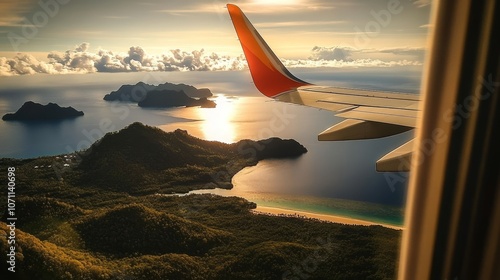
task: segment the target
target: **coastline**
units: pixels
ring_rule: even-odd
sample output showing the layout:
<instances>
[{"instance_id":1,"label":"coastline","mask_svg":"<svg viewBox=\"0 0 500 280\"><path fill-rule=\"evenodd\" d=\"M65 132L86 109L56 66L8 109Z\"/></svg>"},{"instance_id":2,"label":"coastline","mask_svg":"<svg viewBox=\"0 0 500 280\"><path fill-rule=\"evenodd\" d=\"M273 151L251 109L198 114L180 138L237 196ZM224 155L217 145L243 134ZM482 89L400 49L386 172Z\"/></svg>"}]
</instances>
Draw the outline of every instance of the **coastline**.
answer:
<instances>
[{"instance_id":1,"label":"coastline","mask_svg":"<svg viewBox=\"0 0 500 280\"><path fill-rule=\"evenodd\" d=\"M250 211L256 214L267 215L287 215L296 216L304 218L308 218L317 219L330 222L352 225L364 225L362 226L378 225L389 228L397 230L403 230L404 227L387 224L379 223L363 220L345 217L323 214L314 213L287 209L272 207L258 206L254 209Z\"/></svg>"}]
</instances>

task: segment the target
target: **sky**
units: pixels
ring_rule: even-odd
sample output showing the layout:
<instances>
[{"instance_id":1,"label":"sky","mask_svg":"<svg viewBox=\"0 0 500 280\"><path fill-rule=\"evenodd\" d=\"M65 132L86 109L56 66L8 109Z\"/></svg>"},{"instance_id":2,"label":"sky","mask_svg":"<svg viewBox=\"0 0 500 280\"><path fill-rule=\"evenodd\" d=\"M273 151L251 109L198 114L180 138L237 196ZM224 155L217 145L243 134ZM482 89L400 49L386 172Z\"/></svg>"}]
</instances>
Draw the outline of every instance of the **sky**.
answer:
<instances>
[{"instance_id":1,"label":"sky","mask_svg":"<svg viewBox=\"0 0 500 280\"><path fill-rule=\"evenodd\" d=\"M212 70L237 70L247 67L224 2L217 0L210 1L192 0L177 1L95 0L0 0L0 76L10 76L43 73L54 74L108 72ZM275 1L257 0L236 0L231 3L239 5L263 37L287 67L389 67L401 65L421 65L424 59L429 27L430 0L279 0Z\"/></svg>"}]
</instances>

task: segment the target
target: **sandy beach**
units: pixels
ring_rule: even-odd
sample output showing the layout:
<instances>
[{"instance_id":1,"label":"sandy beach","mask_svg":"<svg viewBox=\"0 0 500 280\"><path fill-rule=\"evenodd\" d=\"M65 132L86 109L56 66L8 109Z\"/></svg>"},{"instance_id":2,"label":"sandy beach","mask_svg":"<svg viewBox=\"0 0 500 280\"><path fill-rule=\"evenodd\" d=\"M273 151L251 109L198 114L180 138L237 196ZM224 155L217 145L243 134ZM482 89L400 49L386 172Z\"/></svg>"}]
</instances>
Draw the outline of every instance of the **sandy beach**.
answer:
<instances>
[{"instance_id":1,"label":"sandy beach","mask_svg":"<svg viewBox=\"0 0 500 280\"><path fill-rule=\"evenodd\" d=\"M322 214L312 213L308 212L285 209L272 207L258 206L252 212L257 214L278 215L286 215L297 216L322 220L332 222L344 224L355 225L362 225L366 226L373 225L378 225L398 230L403 230L403 227L386 224L350 218L338 216Z\"/></svg>"}]
</instances>

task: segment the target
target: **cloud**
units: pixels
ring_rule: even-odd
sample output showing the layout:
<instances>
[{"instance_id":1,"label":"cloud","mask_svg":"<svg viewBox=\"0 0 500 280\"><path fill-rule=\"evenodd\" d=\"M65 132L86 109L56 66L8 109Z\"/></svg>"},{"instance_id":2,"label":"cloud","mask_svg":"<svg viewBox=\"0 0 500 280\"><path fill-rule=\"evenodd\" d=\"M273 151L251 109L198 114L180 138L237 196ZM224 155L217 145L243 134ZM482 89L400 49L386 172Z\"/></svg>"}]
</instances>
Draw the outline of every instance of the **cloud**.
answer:
<instances>
[{"instance_id":1,"label":"cloud","mask_svg":"<svg viewBox=\"0 0 500 280\"><path fill-rule=\"evenodd\" d=\"M308 59L289 60L285 59L281 60L285 66L290 68L297 67L315 68L316 67L388 67L400 66L421 65L426 50L422 48L398 48L377 50L373 49L357 49L347 46L325 47L316 46L311 50L312 54ZM389 60L383 60L378 57L384 54L391 54ZM407 59L407 57L411 57L412 55L415 60ZM400 56L403 56L402 60Z\"/></svg>"},{"instance_id":2,"label":"cloud","mask_svg":"<svg viewBox=\"0 0 500 280\"><path fill-rule=\"evenodd\" d=\"M379 51L382 53L388 53L398 55L405 55L412 56L418 60L421 61L423 60L426 50L425 48L420 48L404 47L402 48L398 48L384 49Z\"/></svg>"},{"instance_id":3,"label":"cloud","mask_svg":"<svg viewBox=\"0 0 500 280\"><path fill-rule=\"evenodd\" d=\"M239 70L246 67L245 61L241 56L233 58L212 53L207 55L203 49L189 52L176 49L161 55L149 55L141 46L136 46L130 47L127 53L115 53L108 50L100 49L96 52L90 52L90 43L83 43L71 49L64 52L52 52L47 55L48 62L40 61L33 56L28 54L19 54L12 58L0 57L0 76L6 76L32 74L38 73L57 74L80 73L109 72L166 71L198 71L221 70Z\"/></svg>"},{"instance_id":4,"label":"cloud","mask_svg":"<svg viewBox=\"0 0 500 280\"><path fill-rule=\"evenodd\" d=\"M292 27L313 26L321 26L323 25L330 26L334 24L342 24L347 22L345 21L286 21L282 22L265 22L255 23L254 25L255 27L260 29L265 28L273 28L288 27Z\"/></svg>"},{"instance_id":5,"label":"cloud","mask_svg":"<svg viewBox=\"0 0 500 280\"><path fill-rule=\"evenodd\" d=\"M0 57L0 76L9 76L41 73L52 74L70 74L104 72L129 72L152 71L202 71L239 70L248 68L244 56L232 57L215 53L206 54L204 49L191 51L186 51L178 49L174 49L160 55L150 55L141 46L131 46L127 52L116 53L102 48L92 52L89 43L83 43L63 52L52 52L47 55L48 61L42 61L29 54L19 54L12 58ZM311 56L307 59L283 59L282 62L288 67L387 67L409 65L421 65L421 58L425 52L423 48L400 48L377 50L355 49L347 46L325 47L315 46L311 51ZM379 59L380 54L385 54L385 60ZM411 56L417 59L412 61Z\"/></svg>"},{"instance_id":6,"label":"cloud","mask_svg":"<svg viewBox=\"0 0 500 280\"><path fill-rule=\"evenodd\" d=\"M287 67L292 68L310 68L331 67L335 68L354 67L354 68L361 67L384 67L407 66L415 66L422 65L422 63L417 61L405 60L397 60L385 61L378 59L359 59L346 61L344 60L313 60L309 59L307 60L282 60L283 64Z\"/></svg>"},{"instance_id":7,"label":"cloud","mask_svg":"<svg viewBox=\"0 0 500 280\"><path fill-rule=\"evenodd\" d=\"M8 76L21 75L41 73L52 74L61 74L68 73L68 70L64 68L62 64L56 63L48 63L41 61L37 60L34 56L27 54L19 54L13 59L8 59L4 57L0 57L0 76Z\"/></svg>"},{"instance_id":8,"label":"cloud","mask_svg":"<svg viewBox=\"0 0 500 280\"><path fill-rule=\"evenodd\" d=\"M388 54L393 55L392 58L396 59L400 56L406 56L407 59L411 57L419 61L423 61L426 49L421 47L405 47L382 49L358 49L346 46L326 47L322 47L316 46L311 50L312 56L308 59L315 60L326 60L349 61L353 61L361 59L359 58L364 58L368 55L372 58L380 57L382 55Z\"/></svg>"},{"instance_id":9,"label":"cloud","mask_svg":"<svg viewBox=\"0 0 500 280\"><path fill-rule=\"evenodd\" d=\"M312 56L309 58L312 60L329 60L348 61L352 61L351 57L352 53L355 49L348 47L323 47L315 46L312 50Z\"/></svg>"}]
</instances>

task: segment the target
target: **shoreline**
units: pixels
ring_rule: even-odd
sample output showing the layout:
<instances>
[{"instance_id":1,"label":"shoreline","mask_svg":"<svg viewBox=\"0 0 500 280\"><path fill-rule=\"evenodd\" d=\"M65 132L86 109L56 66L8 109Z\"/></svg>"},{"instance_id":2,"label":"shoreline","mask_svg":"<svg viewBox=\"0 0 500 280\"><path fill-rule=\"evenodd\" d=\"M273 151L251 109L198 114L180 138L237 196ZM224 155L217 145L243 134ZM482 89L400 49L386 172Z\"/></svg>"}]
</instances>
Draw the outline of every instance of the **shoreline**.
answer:
<instances>
[{"instance_id":1,"label":"shoreline","mask_svg":"<svg viewBox=\"0 0 500 280\"><path fill-rule=\"evenodd\" d=\"M311 212L293 210L273 207L260 206L256 205L258 206L250 211L255 214L266 215L286 215L297 216L303 218L311 218L331 222L352 225L360 225L364 226L377 225L397 230L403 230L405 227L381 223L374 222L352 218L345 217L326 214L311 213Z\"/></svg>"}]
</instances>

